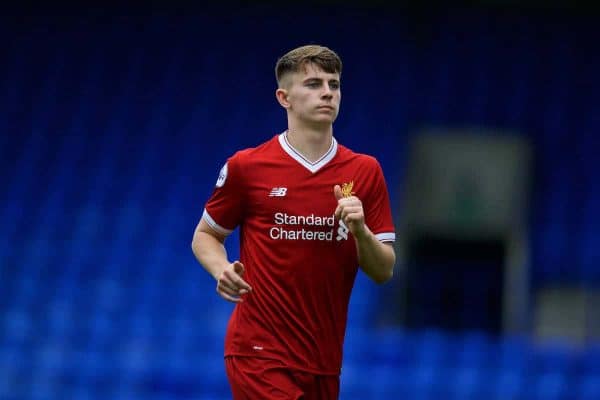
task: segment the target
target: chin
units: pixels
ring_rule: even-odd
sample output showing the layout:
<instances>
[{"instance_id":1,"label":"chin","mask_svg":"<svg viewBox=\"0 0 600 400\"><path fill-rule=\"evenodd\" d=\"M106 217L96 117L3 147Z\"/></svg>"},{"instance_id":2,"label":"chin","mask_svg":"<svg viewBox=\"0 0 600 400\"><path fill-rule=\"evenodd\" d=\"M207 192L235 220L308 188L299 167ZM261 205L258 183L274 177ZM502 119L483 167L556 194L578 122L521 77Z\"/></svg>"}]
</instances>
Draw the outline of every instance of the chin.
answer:
<instances>
[{"instance_id":1,"label":"chin","mask_svg":"<svg viewBox=\"0 0 600 400\"><path fill-rule=\"evenodd\" d=\"M314 123L331 124L335 121L335 117L327 116L321 116L313 119L313 121Z\"/></svg>"}]
</instances>

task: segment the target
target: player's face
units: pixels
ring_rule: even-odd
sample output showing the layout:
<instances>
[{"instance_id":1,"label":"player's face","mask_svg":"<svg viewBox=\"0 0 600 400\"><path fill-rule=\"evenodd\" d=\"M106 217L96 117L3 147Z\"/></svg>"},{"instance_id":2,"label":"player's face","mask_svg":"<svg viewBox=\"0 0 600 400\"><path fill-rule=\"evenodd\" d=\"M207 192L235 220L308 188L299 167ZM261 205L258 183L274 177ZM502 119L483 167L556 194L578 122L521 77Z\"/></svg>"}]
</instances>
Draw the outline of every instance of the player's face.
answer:
<instances>
[{"instance_id":1,"label":"player's face","mask_svg":"<svg viewBox=\"0 0 600 400\"><path fill-rule=\"evenodd\" d=\"M288 94L287 99L290 106L288 110L298 118L310 123L323 123L332 124L338 115L341 97L340 82L340 77L339 73L329 73L325 72L317 66L311 63L307 63L303 69L291 75L291 83L288 89Z\"/></svg>"}]
</instances>

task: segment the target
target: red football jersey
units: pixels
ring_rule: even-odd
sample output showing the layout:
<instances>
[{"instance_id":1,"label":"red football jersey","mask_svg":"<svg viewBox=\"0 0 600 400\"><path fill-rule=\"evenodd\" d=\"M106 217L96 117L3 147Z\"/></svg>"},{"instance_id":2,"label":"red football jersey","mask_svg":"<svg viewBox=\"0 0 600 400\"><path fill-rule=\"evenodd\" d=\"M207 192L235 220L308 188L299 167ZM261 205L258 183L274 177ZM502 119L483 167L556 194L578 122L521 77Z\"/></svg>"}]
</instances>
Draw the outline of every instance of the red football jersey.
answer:
<instances>
[{"instance_id":1,"label":"red football jersey","mask_svg":"<svg viewBox=\"0 0 600 400\"><path fill-rule=\"evenodd\" d=\"M379 163L371 156L355 153L333 140L328 152L317 162L309 162L289 144L285 132L257 147L240 151L228 159L219 176L216 187L204 210L203 217L212 228L225 235L240 226L240 260L245 266L244 278L254 289L235 307L230 320L225 341L225 355L251 356L278 359L289 367L317 374L340 374L348 305L358 266L356 245L346 226L334 218L337 201L334 195L334 185L339 184L346 195L353 194L362 200L366 224L380 241L393 241L395 236L387 188Z\"/></svg>"}]
</instances>

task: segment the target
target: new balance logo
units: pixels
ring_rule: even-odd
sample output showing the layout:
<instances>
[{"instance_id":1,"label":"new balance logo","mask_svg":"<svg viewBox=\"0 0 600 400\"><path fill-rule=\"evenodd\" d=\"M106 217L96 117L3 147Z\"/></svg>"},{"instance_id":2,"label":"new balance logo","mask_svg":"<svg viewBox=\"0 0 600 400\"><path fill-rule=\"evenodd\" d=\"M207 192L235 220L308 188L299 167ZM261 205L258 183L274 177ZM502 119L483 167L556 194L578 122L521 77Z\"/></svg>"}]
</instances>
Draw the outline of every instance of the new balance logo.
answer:
<instances>
[{"instance_id":1,"label":"new balance logo","mask_svg":"<svg viewBox=\"0 0 600 400\"><path fill-rule=\"evenodd\" d=\"M285 187L274 187L271 191L269 195L269 197L282 197L286 196L287 188Z\"/></svg>"}]
</instances>

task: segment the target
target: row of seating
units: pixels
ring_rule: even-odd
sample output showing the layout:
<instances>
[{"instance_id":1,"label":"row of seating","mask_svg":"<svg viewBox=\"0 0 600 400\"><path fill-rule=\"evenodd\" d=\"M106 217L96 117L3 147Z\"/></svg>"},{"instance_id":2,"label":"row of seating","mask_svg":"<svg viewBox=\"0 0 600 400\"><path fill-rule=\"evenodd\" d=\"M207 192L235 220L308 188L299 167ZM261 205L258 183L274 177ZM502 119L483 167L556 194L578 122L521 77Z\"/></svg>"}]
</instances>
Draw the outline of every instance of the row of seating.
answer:
<instances>
[{"instance_id":1,"label":"row of seating","mask_svg":"<svg viewBox=\"0 0 600 400\"><path fill-rule=\"evenodd\" d=\"M342 399L389 398L394 393L412 398L437 398L468 399L472 398L593 399L600 395L600 343L591 343L579 348L565 342L535 343L523 337L496 338L478 333L451 334L440 331L407 331L395 328L350 329L347 335L342 373ZM189 399L228 398L228 389L222 356L222 336L217 333L207 334L200 323L189 321L171 321L164 315L151 313L156 324L135 330L124 329L119 336L109 333L111 329L123 329L119 320L107 321L105 329L91 328L85 333L85 340L78 340L71 331L58 335L40 333L19 338L14 331L27 331L14 314L2 318L3 334L0 338L0 370L4 371L0 384L0 398L30 398L34 399L87 398L174 398ZM161 325L169 326L169 333L161 336L143 335L143 331Z\"/></svg>"},{"instance_id":2,"label":"row of seating","mask_svg":"<svg viewBox=\"0 0 600 400\"><path fill-rule=\"evenodd\" d=\"M294 26L311 26L310 38L290 29L270 11L262 10L245 19L243 12L228 10L224 13L158 18L64 18L59 25L49 20L2 20L0 31L7 33L7 51L0 66L0 201L0 328L0 399L194 399L221 400L230 398L222 362L222 337L232 306L216 296L213 281L194 260L189 247L191 235L224 160L238 148L255 145L285 129L285 117L273 98L273 64L282 51L301 42L318 41L332 46L344 57L344 104L334 132L341 143L376 156L384 168L398 222L402 219L402 197L408 145L415 129L428 124L451 127L484 126L517 132L531 139L536 155L531 211L532 275L534 287L550 283L600 285L600 249L596 242L599 223L596 140L600 59L596 56L595 21L573 19L571 23L556 24L552 17L524 18L518 15L454 14L419 16L381 13L364 22L351 11L322 16L294 14ZM375 330L373 323L396 318L392 305L379 301L387 289L377 287L360 274L353 293L342 378L342 399L596 399L600 398L600 352L596 343L579 350L562 345L539 347L521 338L494 339L480 334ZM237 232L226 242L230 258L238 258ZM440 35L433 35L422 26L437 26Z\"/></svg>"},{"instance_id":3,"label":"row of seating","mask_svg":"<svg viewBox=\"0 0 600 400\"><path fill-rule=\"evenodd\" d=\"M2 176L8 181L3 195L2 234L27 240L49 236L57 240L96 230L115 240L114 232L134 236L149 218L159 215L171 224L165 238L187 239L194 219L198 218L222 162L238 148L255 145L284 129L285 117L273 98L272 65L279 54L297 40L284 35L269 23L255 25L241 16L234 31L224 32L217 41L208 41L201 34L212 26L219 26L225 16L206 14L195 19L171 17L152 19L147 30L137 32L135 23L126 19L109 24L84 18L69 20L62 26L41 22L30 33L8 23L4 30L16 29L5 62L1 67L0 107L6 111L0 121L2 136ZM533 283L564 281L596 286L600 278L595 230L600 218L596 205L600 192L594 180L598 166L595 134L600 122L595 115L598 58L588 58L596 44L592 37L573 33L587 32L589 20L572 20L556 26L541 16L528 21L509 13L494 19L495 30L490 31L487 14L430 15L431 21L439 23L440 36L416 39L409 33L420 25L408 15L379 15L378 32L348 33L346 39L317 29L315 36L335 47L347 61L342 112L336 124L336 134L343 144L377 156L384 166L397 216L401 220L402 192L408 145L415 130L428 125L456 128L474 126L495 128L528 136L534 146L535 158L531 214ZM213 49L238 41L235 60L248 60L234 69L226 54ZM278 39L263 46L242 46L247 40L269 36ZM376 39L381 35L398 39L393 51L387 51L388 44ZM465 25L478 34L457 37ZM385 62L378 62L376 77L370 60L377 60L386 53ZM552 35L540 36L534 33L551 26ZM538 63L539 53L556 62ZM47 225L31 224L32 213ZM345 25L358 23L341 15ZM234 106L229 99L233 90L237 94ZM268 13L255 18L271 21ZM368 48L355 44L369 42ZM30 104L25 110L17 104Z\"/></svg>"}]
</instances>

